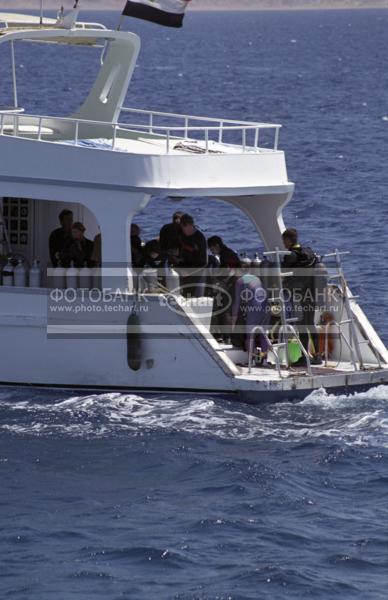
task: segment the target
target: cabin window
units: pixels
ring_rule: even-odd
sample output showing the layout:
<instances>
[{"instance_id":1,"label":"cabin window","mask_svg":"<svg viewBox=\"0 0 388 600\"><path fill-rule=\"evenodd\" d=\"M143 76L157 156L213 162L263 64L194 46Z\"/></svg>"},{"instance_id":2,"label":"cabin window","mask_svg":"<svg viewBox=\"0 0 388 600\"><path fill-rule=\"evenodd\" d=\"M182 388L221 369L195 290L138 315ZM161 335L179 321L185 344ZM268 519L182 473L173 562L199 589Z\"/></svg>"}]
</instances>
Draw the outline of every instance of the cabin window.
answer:
<instances>
[{"instance_id":1,"label":"cabin window","mask_svg":"<svg viewBox=\"0 0 388 600\"><path fill-rule=\"evenodd\" d=\"M4 223L9 235L9 240L12 245L21 246L27 246L29 242L28 235L29 230L30 210L29 203L27 199L3 198L3 211Z\"/></svg>"}]
</instances>

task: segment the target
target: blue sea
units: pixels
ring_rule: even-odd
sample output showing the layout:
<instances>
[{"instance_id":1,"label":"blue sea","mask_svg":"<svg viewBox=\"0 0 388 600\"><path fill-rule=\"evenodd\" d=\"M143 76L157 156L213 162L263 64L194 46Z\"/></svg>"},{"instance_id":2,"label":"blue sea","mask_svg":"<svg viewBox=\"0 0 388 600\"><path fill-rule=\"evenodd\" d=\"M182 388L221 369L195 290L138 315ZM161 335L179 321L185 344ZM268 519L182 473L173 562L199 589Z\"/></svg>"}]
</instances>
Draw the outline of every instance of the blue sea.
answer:
<instances>
[{"instance_id":1,"label":"blue sea","mask_svg":"<svg viewBox=\"0 0 388 600\"><path fill-rule=\"evenodd\" d=\"M380 386L367 393L334 397L320 389L301 402L247 406L221 396L191 395L87 394L68 391L0 388L0 600L302 600L386 600L388 587L388 387ZM124 26L140 34L143 46L126 101L127 106L193 114L283 123L281 146L286 152L290 180L296 183L295 197L285 211L286 225L297 227L304 242L322 253L337 247L353 253L344 261L350 287L387 344L388 340L388 168L388 10L372 11L188 13L183 30L176 31L129 19ZM95 77L99 56L94 50L37 45L17 48L17 71L20 84L20 103L30 113L67 115L77 108ZM138 219L144 240L155 236L177 207L190 211L206 234L220 234L234 249L252 254L263 247L249 220L220 201L190 197L178 203L166 198L156 198ZM83 16L116 26L118 13L90 13ZM1 95L5 104L10 80L1 61Z\"/></svg>"}]
</instances>

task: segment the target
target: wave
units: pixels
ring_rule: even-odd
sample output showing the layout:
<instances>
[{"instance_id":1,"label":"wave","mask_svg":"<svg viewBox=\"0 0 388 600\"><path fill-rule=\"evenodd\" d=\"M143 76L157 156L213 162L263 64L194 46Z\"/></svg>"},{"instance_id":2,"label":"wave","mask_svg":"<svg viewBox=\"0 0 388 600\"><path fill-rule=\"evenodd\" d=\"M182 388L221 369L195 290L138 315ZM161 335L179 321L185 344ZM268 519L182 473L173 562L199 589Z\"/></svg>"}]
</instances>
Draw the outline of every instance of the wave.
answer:
<instances>
[{"instance_id":1,"label":"wave","mask_svg":"<svg viewBox=\"0 0 388 600\"><path fill-rule=\"evenodd\" d=\"M306 443L329 439L349 445L388 447L388 386L380 386L364 393L335 396L322 389L314 392L298 404L285 403L257 406L245 406L230 400L193 396L142 396L134 394L110 393L63 397L54 391L33 391L10 388L0 393L0 431L21 435L27 434L35 436L52 435L61 435L77 437L103 437L125 433L134 436L157 432L176 432L220 438L228 440L265 440L296 443Z\"/></svg>"}]
</instances>

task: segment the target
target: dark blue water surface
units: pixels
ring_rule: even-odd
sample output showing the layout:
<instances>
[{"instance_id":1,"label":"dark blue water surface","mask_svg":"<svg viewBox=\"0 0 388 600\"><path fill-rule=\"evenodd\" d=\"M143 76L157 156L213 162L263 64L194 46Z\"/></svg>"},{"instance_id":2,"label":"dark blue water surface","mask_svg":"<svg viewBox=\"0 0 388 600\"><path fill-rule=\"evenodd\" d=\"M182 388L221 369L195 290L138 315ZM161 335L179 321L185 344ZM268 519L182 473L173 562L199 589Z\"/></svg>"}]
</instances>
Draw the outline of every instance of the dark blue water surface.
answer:
<instances>
[{"instance_id":1,"label":"dark blue water surface","mask_svg":"<svg viewBox=\"0 0 388 600\"><path fill-rule=\"evenodd\" d=\"M388 585L388 387L379 387L363 395L333 397L320 390L301 403L243 407L224 398L197 396L141 396L130 394L75 395L69 392L0 390L0 598L20 600L158 599L201 600L313 599L386 600ZM345 263L350 285L386 342L388 338L387 296L388 154L388 10L347 12L189 13L183 31L172 31L129 19L126 25L141 34L143 47L126 102L127 106L284 123L280 146L286 150L290 179L297 184L295 197L285 212L286 224L298 227L304 240L322 252L336 247L353 252ZM68 114L78 106L95 76L98 60L93 50L35 46L16 49L21 103L30 113ZM190 197L178 205L192 212L207 234L220 233L235 249L253 252L262 246L247 218L220 202ZM178 203L157 197L138 220L145 238L154 236ZM118 21L117 13L86 15L112 25ZM2 94L10 80L1 67Z\"/></svg>"}]
</instances>

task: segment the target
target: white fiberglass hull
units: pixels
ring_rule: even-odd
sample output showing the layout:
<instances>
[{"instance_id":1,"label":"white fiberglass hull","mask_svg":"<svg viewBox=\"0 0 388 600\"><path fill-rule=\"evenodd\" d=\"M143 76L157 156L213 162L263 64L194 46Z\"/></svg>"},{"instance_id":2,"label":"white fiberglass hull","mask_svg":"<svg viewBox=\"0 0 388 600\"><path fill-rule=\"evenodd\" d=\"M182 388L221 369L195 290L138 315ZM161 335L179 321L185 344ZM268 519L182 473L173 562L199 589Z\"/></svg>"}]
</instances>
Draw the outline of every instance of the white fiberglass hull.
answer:
<instances>
[{"instance_id":1,"label":"white fiberglass hull","mask_svg":"<svg viewBox=\"0 0 388 600\"><path fill-rule=\"evenodd\" d=\"M74 315L66 315L53 326L47 318L50 299L45 289L30 293L10 289L0 295L0 329L4 359L0 362L0 384L71 387L72 388L125 389L149 391L188 391L231 394L240 399L253 402L301 399L322 386L332 393L345 393L364 390L370 387L388 383L388 364L385 369L372 368L354 372L349 364L336 369L315 368L311 377L303 372L295 372L290 376L279 377L275 369L254 369L250 375L247 369L236 365L194 317L175 313L157 296L148 301L145 309L138 312L142 330L141 343L141 367L134 372L128 364L128 340L126 334L128 313L118 313L108 326L97 324L92 317L74 321Z\"/></svg>"}]
</instances>

